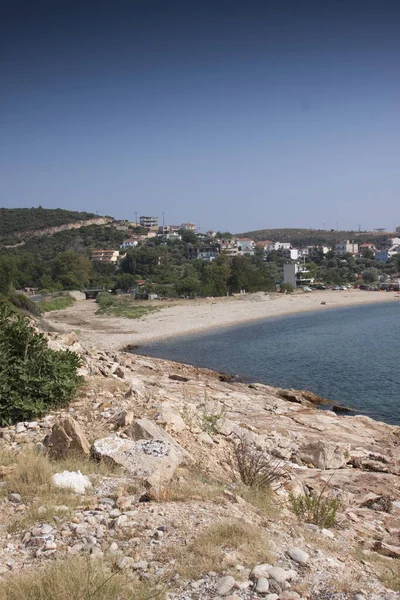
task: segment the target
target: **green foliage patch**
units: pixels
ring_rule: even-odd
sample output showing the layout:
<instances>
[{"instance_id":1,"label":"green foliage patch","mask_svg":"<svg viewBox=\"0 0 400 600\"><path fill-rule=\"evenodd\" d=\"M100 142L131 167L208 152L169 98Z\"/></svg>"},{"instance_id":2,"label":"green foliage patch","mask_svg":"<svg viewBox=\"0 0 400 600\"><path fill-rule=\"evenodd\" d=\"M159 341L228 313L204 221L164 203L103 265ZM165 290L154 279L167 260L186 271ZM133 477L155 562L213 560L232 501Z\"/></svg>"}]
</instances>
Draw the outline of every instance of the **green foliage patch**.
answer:
<instances>
[{"instance_id":1,"label":"green foliage patch","mask_svg":"<svg viewBox=\"0 0 400 600\"><path fill-rule=\"evenodd\" d=\"M75 298L69 295L64 295L62 296L58 296L51 298L41 300L38 304L39 304L40 311L44 313L52 311L59 310L70 307L76 302Z\"/></svg>"},{"instance_id":2,"label":"green foliage patch","mask_svg":"<svg viewBox=\"0 0 400 600\"><path fill-rule=\"evenodd\" d=\"M0 308L0 426L31 419L42 416L48 409L65 405L74 395L81 382L81 378L77 374L77 369L80 364L80 357L75 353L68 350L64 351L53 351L47 345L44 335L34 331L27 318L21 316L11 309L7 303L1 303Z\"/></svg>"},{"instance_id":3,"label":"green foliage patch","mask_svg":"<svg viewBox=\"0 0 400 600\"><path fill-rule=\"evenodd\" d=\"M130 297L118 297L106 292L98 295L96 301L99 305L99 308L95 314L104 314L133 319L138 319L152 312L159 310L157 307L151 306L144 306Z\"/></svg>"},{"instance_id":4,"label":"green foliage patch","mask_svg":"<svg viewBox=\"0 0 400 600\"><path fill-rule=\"evenodd\" d=\"M23 294L19 294L13 293L15 294L9 294L7 297L8 302L18 309L26 313L39 317L41 313L41 311L37 303L35 303Z\"/></svg>"},{"instance_id":5,"label":"green foliage patch","mask_svg":"<svg viewBox=\"0 0 400 600\"><path fill-rule=\"evenodd\" d=\"M327 528L331 527L335 524L339 503L337 499L328 497L323 493L317 494L313 493L309 495L302 495L296 496L290 492L289 499L293 512L302 520L306 522L315 524L322 528Z\"/></svg>"}]
</instances>

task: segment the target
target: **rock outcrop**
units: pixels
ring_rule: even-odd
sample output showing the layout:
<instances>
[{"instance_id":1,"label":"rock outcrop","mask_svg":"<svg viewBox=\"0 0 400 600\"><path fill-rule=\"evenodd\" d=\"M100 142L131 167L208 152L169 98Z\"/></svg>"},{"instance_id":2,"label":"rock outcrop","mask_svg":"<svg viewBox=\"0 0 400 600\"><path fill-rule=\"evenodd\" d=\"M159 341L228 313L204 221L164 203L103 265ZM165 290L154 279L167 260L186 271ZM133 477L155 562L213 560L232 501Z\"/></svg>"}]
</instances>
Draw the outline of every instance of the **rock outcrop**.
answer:
<instances>
[{"instance_id":1,"label":"rock outcrop","mask_svg":"<svg viewBox=\"0 0 400 600\"><path fill-rule=\"evenodd\" d=\"M80 397L68 407L53 412L37 422L24 422L0 429L0 451L21 457L27 448L36 447L37 453L49 453L52 473L58 472L71 485L71 473L63 473L62 461L74 456L83 466L92 487L80 488L73 504L46 505L51 499L28 498L24 487L18 488L20 463L12 460L0 465L0 515L0 575L40 566L47 560L83 554L111 559L117 568L142 581L168 581L167 600L226 598L230 600L356 600L399 600L397 575L400 571L400 429L362 416L340 415L314 407L315 399L301 392L280 390L266 385L224 381L213 371L125 353L111 353L81 346L76 334L48 334L55 349L69 348L83 356L86 385ZM279 484L270 504L240 483L237 468L232 462L233 442L241 438L279 470ZM337 526L331 527L295 516L289 499L299 495L338 501ZM198 536L203 534L201 550L218 539L217 548L211 547L214 563L203 570L204 555L199 559L198 573L186 580L176 567L184 555L195 551ZM223 543L215 532L203 540L212 527L236 524L251 526L251 544L236 544L235 535ZM268 552L262 551L255 560L258 534L267 536ZM6 523L23 523L37 514L37 523L6 529ZM98 460L120 467L108 471ZM248 554L239 554L244 546ZM95 440L89 448L88 438Z\"/></svg>"},{"instance_id":2,"label":"rock outcrop","mask_svg":"<svg viewBox=\"0 0 400 600\"><path fill-rule=\"evenodd\" d=\"M63 459L69 457L80 457L89 456L90 452L90 445L79 424L72 417L68 416L53 425L51 434L47 441L49 448L49 455L54 459Z\"/></svg>"}]
</instances>

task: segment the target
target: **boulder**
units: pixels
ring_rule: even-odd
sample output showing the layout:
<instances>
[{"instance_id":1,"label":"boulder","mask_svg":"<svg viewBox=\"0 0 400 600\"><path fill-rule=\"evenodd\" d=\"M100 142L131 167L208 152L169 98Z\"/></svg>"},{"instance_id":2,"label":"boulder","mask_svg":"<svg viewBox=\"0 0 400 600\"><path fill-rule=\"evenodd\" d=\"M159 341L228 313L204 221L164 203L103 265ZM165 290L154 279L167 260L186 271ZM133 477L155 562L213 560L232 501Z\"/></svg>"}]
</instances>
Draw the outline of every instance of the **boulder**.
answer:
<instances>
[{"instance_id":1,"label":"boulder","mask_svg":"<svg viewBox=\"0 0 400 600\"><path fill-rule=\"evenodd\" d=\"M64 419L54 424L49 442L50 447L49 452L50 457L54 459L63 459L67 457L82 456L89 456L90 452L90 446L80 426L72 417L69 416Z\"/></svg>"},{"instance_id":2,"label":"boulder","mask_svg":"<svg viewBox=\"0 0 400 600\"><path fill-rule=\"evenodd\" d=\"M94 441L91 450L93 457L97 459L109 461L113 464L121 466L134 477L141 481L147 490L155 496L168 484L177 469L189 456L174 440L170 441L164 438L153 439L151 438L134 440L121 438L115 435Z\"/></svg>"},{"instance_id":3,"label":"boulder","mask_svg":"<svg viewBox=\"0 0 400 600\"><path fill-rule=\"evenodd\" d=\"M313 465L315 467L321 469L338 469L346 465L350 458L350 444L338 443L325 441L321 439L304 444L300 447L299 454L300 458L304 463Z\"/></svg>"},{"instance_id":4,"label":"boulder","mask_svg":"<svg viewBox=\"0 0 400 600\"><path fill-rule=\"evenodd\" d=\"M131 424L124 432L129 438L135 441L144 440L161 440L175 448L176 453L180 454L184 457L189 458L189 454L176 442L174 438L161 427L146 418L142 418Z\"/></svg>"},{"instance_id":5,"label":"boulder","mask_svg":"<svg viewBox=\"0 0 400 600\"><path fill-rule=\"evenodd\" d=\"M400 546L396 546L385 543L380 541L376 541L373 547L374 551L380 554L388 557L400 559Z\"/></svg>"},{"instance_id":6,"label":"boulder","mask_svg":"<svg viewBox=\"0 0 400 600\"><path fill-rule=\"evenodd\" d=\"M177 432L181 432L186 428L186 424L180 414L172 409L169 405L166 404L161 406L160 412L157 414L156 419L157 423L167 426L171 430Z\"/></svg>"}]
</instances>

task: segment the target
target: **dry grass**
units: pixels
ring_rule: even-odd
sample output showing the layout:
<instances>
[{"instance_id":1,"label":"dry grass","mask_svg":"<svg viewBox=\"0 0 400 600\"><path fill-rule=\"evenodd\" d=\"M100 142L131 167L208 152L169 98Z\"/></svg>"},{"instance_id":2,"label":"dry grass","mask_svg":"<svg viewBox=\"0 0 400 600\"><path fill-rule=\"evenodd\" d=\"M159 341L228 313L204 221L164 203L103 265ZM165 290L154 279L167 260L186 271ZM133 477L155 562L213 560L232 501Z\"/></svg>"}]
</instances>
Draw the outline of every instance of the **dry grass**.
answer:
<instances>
[{"instance_id":1,"label":"dry grass","mask_svg":"<svg viewBox=\"0 0 400 600\"><path fill-rule=\"evenodd\" d=\"M280 508L276 494L270 488L262 489L264 488L242 486L237 490L237 494L243 498L247 502L253 506L260 515L269 519L275 519L279 516Z\"/></svg>"},{"instance_id":2,"label":"dry grass","mask_svg":"<svg viewBox=\"0 0 400 600\"><path fill-rule=\"evenodd\" d=\"M77 506L81 500L80 496L67 489L58 488L52 484L52 477L54 473L66 470L80 470L83 474L90 475L92 479L108 474L115 471L105 463L99 463L85 459L68 459L60 461L52 461L46 456L29 451L16 454L9 452L2 452L0 456L0 464L4 466L11 465L16 468L4 478L7 485L0 488L0 495L6 496L10 492L21 494L22 502L28 506L24 512L19 513L17 518L10 522L8 526L8 531L13 531L30 526L35 523L49 521L56 513L56 507L61 505L68 506L71 510Z\"/></svg>"},{"instance_id":3,"label":"dry grass","mask_svg":"<svg viewBox=\"0 0 400 600\"><path fill-rule=\"evenodd\" d=\"M0 600L24 600L28 598L32 600L159 600L165 597L163 593L143 583L129 580L124 572L111 572L103 562L83 557L73 557L75 558L57 561L39 571L30 571L7 575L0 583Z\"/></svg>"},{"instance_id":4,"label":"dry grass","mask_svg":"<svg viewBox=\"0 0 400 600\"><path fill-rule=\"evenodd\" d=\"M227 567L224 560L226 553L234 553L239 563L246 566L253 566L261 562L269 562L273 560L269 551L266 537L260 529L246 522L240 521L223 521L207 528L198 535L191 545L180 551L175 547L169 549L170 555L176 553L177 562L176 567L180 575L186 579L198 578L202 574L211 571L220 571Z\"/></svg>"},{"instance_id":5,"label":"dry grass","mask_svg":"<svg viewBox=\"0 0 400 600\"><path fill-rule=\"evenodd\" d=\"M224 488L223 484L214 480L198 466L195 466L190 469L182 470L180 476L171 481L169 485L164 488L157 497L157 500L163 502L184 502L192 500L203 501L209 501L218 504L224 502L222 493Z\"/></svg>"},{"instance_id":6,"label":"dry grass","mask_svg":"<svg viewBox=\"0 0 400 600\"><path fill-rule=\"evenodd\" d=\"M355 556L358 560L366 563L373 568L377 576L384 586L391 590L400 591L400 560L383 556L375 552L365 552L360 548L355 551Z\"/></svg>"},{"instance_id":7,"label":"dry grass","mask_svg":"<svg viewBox=\"0 0 400 600\"><path fill-rule=\"evenodd\" d=\"M102 395L105 391L115 395L124 395L129 389L130 385L128 381L100 376L93 376L85 379L85 383L80 392L79 397L85 397L89 393L93 396Z\"/></svg>"}]
</instances>

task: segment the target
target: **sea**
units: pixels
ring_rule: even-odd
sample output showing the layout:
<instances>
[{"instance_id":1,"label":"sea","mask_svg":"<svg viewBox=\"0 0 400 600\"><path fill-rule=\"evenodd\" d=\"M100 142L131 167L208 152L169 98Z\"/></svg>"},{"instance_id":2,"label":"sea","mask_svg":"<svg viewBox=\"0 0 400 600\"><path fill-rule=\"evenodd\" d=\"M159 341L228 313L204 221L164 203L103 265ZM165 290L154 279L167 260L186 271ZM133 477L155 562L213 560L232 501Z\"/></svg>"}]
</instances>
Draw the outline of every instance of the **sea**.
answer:
<instances>
[{"instance_id":1,"label":"sea","mask_svg":"<svg viewBox=\"0 0 400 600\"><path fill-rule=\"evenodd\" d=\"M400 425L400 299L391 303L377 304L347 308L336 308L276 318L269 318L235 326L220 328L198 334L178 337L141 346L136 352L145 355L177 361L237 376L247 382L258 382L278 387L308 390L336 404L347 406L356 412L391 424Z\"/></svg>"}]
</instances>

